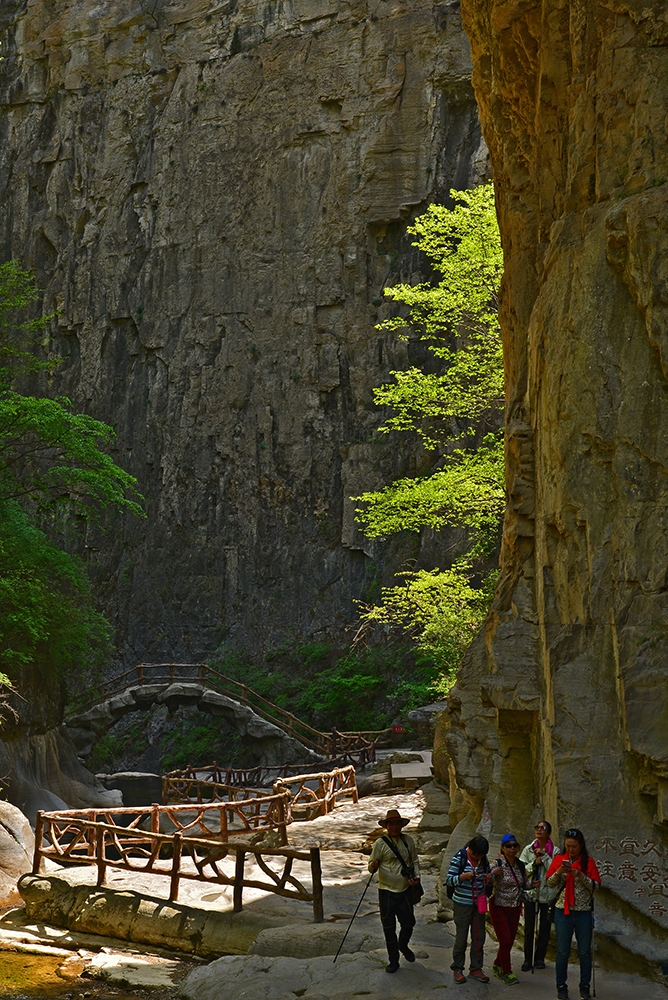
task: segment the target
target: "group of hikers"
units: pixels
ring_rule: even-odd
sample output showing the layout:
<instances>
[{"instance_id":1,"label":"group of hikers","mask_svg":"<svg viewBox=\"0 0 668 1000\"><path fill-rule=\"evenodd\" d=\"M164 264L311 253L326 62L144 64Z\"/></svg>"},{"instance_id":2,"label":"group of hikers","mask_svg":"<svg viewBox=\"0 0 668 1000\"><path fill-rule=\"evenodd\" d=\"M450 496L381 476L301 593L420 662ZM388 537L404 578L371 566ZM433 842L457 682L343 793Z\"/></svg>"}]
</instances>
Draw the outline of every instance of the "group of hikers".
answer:
<instances>
[{"instance_id":1,"label":"group of hikers","mask_svg":"<svg viewBox=\"0 0 668 1000\"><path fill-rule=\"evenodd\" d=\"M489 843L484 836L476 836L452 857L445 879L445 891L453 903L456 933L451 967L456 985L465 983L466 950L470 940L470 979L485 983L490 982L482 967L487 911L497 938L498 949L493 966L494 975L509 986L520 983L511 968L511 951L524 907L524 972L543 968L553 921L556 935L556 983L558 1000L568 1000L567 971L572 939L575 933L580 967L579 998L589 1000L592 969L593 890L601 881L595 862L589 857L584 836L579 829L566 829L563 849L558 852L551 838L552 826L546 819L536 823L534 839L522 849L514 834L503 835L498 859L489 863ZM422 894L417 853L413 838L401 831L410 822L392 809L378 823L387 832L375 841L367 867L371 873L378 871L380 916L390 960L385 970L392 974L399 969L400 954L410 963L416 960L409 944L415 923L414 904Z\"/></svg>"}]
</instances>

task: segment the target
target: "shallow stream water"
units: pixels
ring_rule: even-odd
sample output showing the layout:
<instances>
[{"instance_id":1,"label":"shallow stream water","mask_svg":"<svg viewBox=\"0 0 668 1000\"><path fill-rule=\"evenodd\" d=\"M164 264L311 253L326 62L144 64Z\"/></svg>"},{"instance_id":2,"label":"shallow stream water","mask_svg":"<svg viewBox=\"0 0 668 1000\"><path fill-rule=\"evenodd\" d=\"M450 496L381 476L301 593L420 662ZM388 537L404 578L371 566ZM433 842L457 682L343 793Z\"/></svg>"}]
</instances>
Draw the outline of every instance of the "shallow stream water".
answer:
<instances>
[{"instance_id":1,"label":"shallow stream water","mask_svg":"<svg viewBox=\"0 0 668 1000\"><path fill-rule=\"evenodd\" d=\"M59 977L56 971L62 963L62 958L13 952L2 950L0 954L0 998L13 998L13 1000L79 1000L86 997L90 1000L137 1000L148 995L147 991L140 990L132 991L114 988L85 977L74 980L65 980ZM169 995L172 991L162 991L162 996Z\"/></svg>"}]
</instances>

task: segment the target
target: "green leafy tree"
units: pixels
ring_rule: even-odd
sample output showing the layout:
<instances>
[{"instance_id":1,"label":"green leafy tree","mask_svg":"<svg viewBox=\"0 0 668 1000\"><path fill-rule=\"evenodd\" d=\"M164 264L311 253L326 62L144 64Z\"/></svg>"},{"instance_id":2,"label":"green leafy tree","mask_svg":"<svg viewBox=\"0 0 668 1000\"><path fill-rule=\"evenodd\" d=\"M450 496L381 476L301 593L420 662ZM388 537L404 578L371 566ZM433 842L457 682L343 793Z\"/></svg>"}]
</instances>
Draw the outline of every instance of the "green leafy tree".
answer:
<instances>
[{"instance_id":1,"label":"green leafy tree","mask_svg":"<svg viewBox=\"0 0 668 1000\"><path fill-rule=\"evenodd\" d=\"M89 583L81 561L56 548L33 521L56 509L76 508L77 515L86 517L106 506L142 515L135 479L116 465L104 450L115 437L112 428L88 416L74 413L69 400L25 391L49 379L57 362L43 359L39 339L49 318L31 319L39 293L32 276L14 260L0 266L0 670L0 685L26 668L37 667L56 673L98 666L109 653L109 626L93 606Z\"/></svg>"},{"instance_id":2,"label":"green leafy tree","mask_svg":"<svg viewBox=\"0 0 668 1000\"><path fill-rule=\"evenodd\" d=\"M89 511L96 506L111 506L142 515L142 509L135 491L136 479L116 465L103 449L113 441L115 434L111 427L86 415L73 413L71 402L65 397L52 398L19 392L16 387L31 378L49 377L56 363L39 359L34 342L46 321L23 318L39 295L32 276L13 261L0 266L0 500L28 500L42 508L63 502L83 504Z\"/></svg>"},{"instance_id":3,"label":"green leafy tree","mask_svg":"<svg viewBox=\"0 0 668 1000\"><path fill-rule=\"evenodd\" d=\"M498 428L504 405L503 361L498 318L498 287L504 265L491 183L466 191L450 191L456 208L433 205L409 230L441 279L436 284L398 285L384 290L387 297L409 307L408 319L397 317L384 321L378 328L398 330L406 340L413 331L429 343L429 351L441 360L443 371L428 374L416 367L391 373L395 381L374 390L375 402L392 410L379 431L407 431L419 434L426 449L441 453L438 467L423 477L402 479L379 491L368 492L356 498L365 504L357 512L368 536L379 536L405 529L416 531L425 526L463 525L489 535L504 506L503 447ZM488 430L481 447L473 444L483 431Z\"/></svg>"},{"instance_id":4,"label":"green leafy tree","mask_svg":"<svg viewBox=\"0 0 668 1000\"><path fill-rule=\"evenodd\" d=\"M416 333L442 363L436 374L415 367L391 373L395 381L374 390L375 402L391 410L380 432L405 431L418 434L425 448L437 456L428 474L399 480L378 491L367 492L356 498L363 505L356 511L366 534L375 538L404 530L418 531L425 527L463 526L469 529L469 553L447 571L407 571L399 575L403 583L383 590L380 607L361 606L363 625L385 624L409 634L440 671L435 688L442 694L468 643L483 620L493 591L494 574L487 575L480 589L469 585L474 567L493 549L504 504L504 467L501 423L504 401L503 361L498 316L498 290L504 264L491 183L466 191L450 191L455 208L433 205L408 231L417 237L414 244L426 254L439 280L414 286L401 284L385 290L386 296L407 308L407 314L384 321L378 328L398 330L405 339Z\"/></svg>"},{"instance_id":5,"label":"green leafy tree","mask_svg":"<svg viewBox=\"0 0 668 1000\"><path fill-rule=\"evenodd\" d=\"M37 663L46 666L60 675L78 673L83 670L102 666L110 651L109 637L110 627L102 615L94 609L88 579L81 561L52 545L15 501L1 501L0 506L0 667L10 674Z\"/></svg>"}]
</instances>

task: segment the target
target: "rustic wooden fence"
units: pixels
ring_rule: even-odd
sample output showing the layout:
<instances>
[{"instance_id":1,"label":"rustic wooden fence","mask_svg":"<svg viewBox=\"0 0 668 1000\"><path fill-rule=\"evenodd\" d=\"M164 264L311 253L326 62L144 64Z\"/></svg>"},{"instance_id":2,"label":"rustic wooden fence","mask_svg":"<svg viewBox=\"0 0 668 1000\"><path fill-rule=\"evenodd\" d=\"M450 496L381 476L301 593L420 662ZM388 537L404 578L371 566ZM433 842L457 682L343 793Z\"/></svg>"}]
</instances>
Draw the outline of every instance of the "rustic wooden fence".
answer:
<instances>
[{"instance_id":1,"label":"rustic wooden fence","mask_svg":"<svg viewBox=\"0 0 668 1000\"><path fill-rule=\"evenodd\" d=\"M323 922L323 892L319 848L301 851L286 847L269 849L241 843L212 843L211 839L186 835L193 824L184 824L174 834L161 834L158 829L161 815L174 813L174 808L164 810L157 805L148 810L115 809L102 811L37 812L33 874L41 873L45 859L64 865L94 864L97 869L97 886L105 885L107 867L138 873L164 876L170 878L169 901L177 901L181 879L233 886L233 907L236 912L241 911L243 888L253 888L312 903L315 922ZM291 872L295 860L310 862L311 891ZM246 876L244 860L251 855L267 880ZM234 875L225 874L218 866L229 853L236 854ZM265 859L283 860L282 871L274 872ZM149 811L152 830L144 830L139 827ZM115 823L122 816L131 820L127 826Z\"/></svg>"},{"instance_id":2,"label":"rustic wooden fence","mask_svg":"<svg viewBox=\"0 0 668 1000\"><path fill-rule=\"evenodd\" d=\"M94 696L81 704L77 704L71 715L80 716L93 706L133 687L149 687L153 685L182 683L187 684L195 683L226 696L251 708L256 713L302 743L329 759L339 759L342 764L347 754L351 758L345 763L354 763L360 768L375 760L375 746L378 739L387 734L389 730L342 733L335 729L330 733L321 732L298 719L293 714L265 699L243 683L228 677L205 664L149 664L143 663L94 687Z\"/></svg>"},{"instance_id":3,"label":"rustic wooden fence","mask_svg":"<svg viewBox=\"0 0 668 1000\"><path fill-rule=\"evenodd\" d=\"M350 798L357 803L358 797L354 767L350 765L343 768L334 768L329 771L307 772L290 776L278 776L273 783L273 795L288 794L286 817L287 824L295 819L308 820L331 812L339 798ZM244 802L261 794L258 790L246 788L209 779L210 774L216 777L229 774L229 769L221 770L214 766L208 769L189 769L184 772L171 772L162 778L163 806L175 804L228 802ZM250 771L243 771L246 776L250 776ZM315 783L316 787L309 787Z\"/></svg>"},{"instance_id":4,"label":"rustic wooden fence","mask_svg":"<svg viewBox=\"0 0 668 1000\"><path fill-rule=\"evenodd\" d=\"M273 790L276 795L286 789L290 796L290 811L293 819L310 820L318 816L325 815L334 809L338 798L351 798L353 802L358 802L358 796L354 767L349 766L344 768L336 768L331 771L314 774L304 774L279 778L274 783ZM318 782L316 788L309 787L314 781Z\"/></svg>"}]
</instances>

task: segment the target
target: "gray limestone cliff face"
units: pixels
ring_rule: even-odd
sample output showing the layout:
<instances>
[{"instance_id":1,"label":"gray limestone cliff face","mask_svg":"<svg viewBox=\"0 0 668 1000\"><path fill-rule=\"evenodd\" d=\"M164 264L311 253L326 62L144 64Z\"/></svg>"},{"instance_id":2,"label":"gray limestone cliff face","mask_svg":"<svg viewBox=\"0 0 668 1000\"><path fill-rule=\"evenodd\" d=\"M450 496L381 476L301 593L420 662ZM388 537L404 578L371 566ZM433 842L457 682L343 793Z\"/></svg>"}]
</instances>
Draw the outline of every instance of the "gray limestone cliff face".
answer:
<instances>
[{"instance_id":1,"label":"gray limestone cliff face","mask_svg":"<svg viewBox=\"0 0 668 1000\"><path fill-rule=\"evenodd\" d=\"M84 551L99 595L112 619L121 659L196 659L225 641L261 650L292 632L305 636L330 634L353 620L355 601L386 556L383 546L364 542L349 497L419 467L424 458L413 444L372 436L381 419L370 390L404 364L411 346L377 331L382 287L401 276L415 281L423 267L405 236L405 223L430 202L480 179L488 167L470 80L470 55L456 4L413 2L210 0L25 1L0 22L4 61L0 63L0 230L2 253L35 268L45 290L44 310L57 312L50 347L64 357L52 390L70 396L76 407L110 422L119 434L114 458L136 475L147 502L148 521L116 520L105 533L89 528Z\"/></svg>"}]
</instances>

